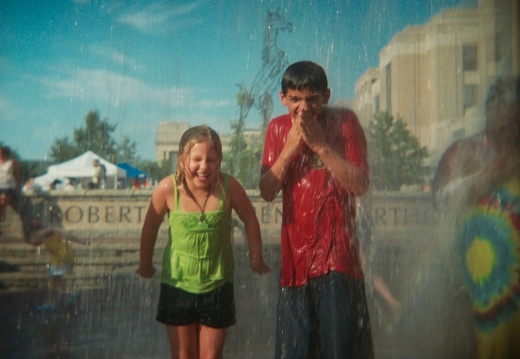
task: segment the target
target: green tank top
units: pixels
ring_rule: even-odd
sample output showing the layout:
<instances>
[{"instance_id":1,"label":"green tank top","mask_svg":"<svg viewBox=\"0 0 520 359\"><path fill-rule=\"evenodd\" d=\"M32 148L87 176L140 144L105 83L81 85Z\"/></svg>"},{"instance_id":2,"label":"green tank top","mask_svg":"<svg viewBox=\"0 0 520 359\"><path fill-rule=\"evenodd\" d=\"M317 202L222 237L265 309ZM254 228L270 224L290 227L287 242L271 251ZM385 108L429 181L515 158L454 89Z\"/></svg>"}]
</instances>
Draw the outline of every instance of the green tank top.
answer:
<instances>
[{"instance_id":1,"label":"green tank top","mask_svg":"<svg viewBox=\"0 0 520 359\"><path fill-rule=\"evenodd\" d=\"M200 212L180 212L179 197L175 178L172 174L174 186L176 209L169 213L169 239L164 251L162 266L161 282L191 293L205 293L217 289L226 283L233 281L234 261L231 240L231 209L225 209L225 202L227 186L229 177L224 174L222 192L217 211L206 212L204 221L200 221Z\"/></svg>"}]
</instances>

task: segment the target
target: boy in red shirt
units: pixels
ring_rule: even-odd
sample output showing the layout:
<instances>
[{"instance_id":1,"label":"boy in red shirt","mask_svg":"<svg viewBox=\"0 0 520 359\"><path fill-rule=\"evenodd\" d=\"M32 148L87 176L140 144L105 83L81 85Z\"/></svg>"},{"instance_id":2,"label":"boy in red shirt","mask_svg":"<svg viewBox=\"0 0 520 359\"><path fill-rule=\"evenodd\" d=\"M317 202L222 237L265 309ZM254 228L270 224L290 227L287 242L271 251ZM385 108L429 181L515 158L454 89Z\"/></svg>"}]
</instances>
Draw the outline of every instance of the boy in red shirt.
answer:
<instances>
[{"instance_id":1,"label":"boy in red shirt","mask_svg":"<svg viewBox=\"0 0 520 359\"><path fill-rule=\"evenodd\" d=\"M321 358L373 358L373 350L359 250L355 234L355 196L366 192L369 185L366 138L354 112L347 109L325 107L330 97L326 73L321 66L308 61L291 64L284 73L281 84L280 99L289 112L272 120L267 127L261 171L260 187L261 197L271 202L281 189L283 198L283 216L281 234L282 257L281 290L279 299L276 344L276 358L309 358L315 355Z\"/></svg>"}]
</instances>

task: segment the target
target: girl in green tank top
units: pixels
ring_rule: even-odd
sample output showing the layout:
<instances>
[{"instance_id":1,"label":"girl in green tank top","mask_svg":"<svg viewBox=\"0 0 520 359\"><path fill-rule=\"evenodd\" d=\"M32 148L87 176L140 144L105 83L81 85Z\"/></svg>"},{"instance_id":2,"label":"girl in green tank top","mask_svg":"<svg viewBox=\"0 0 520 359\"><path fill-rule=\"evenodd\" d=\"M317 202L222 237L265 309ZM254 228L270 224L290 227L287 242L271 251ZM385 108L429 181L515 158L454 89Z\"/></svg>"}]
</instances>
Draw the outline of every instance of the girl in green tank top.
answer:
<instances>
[{"instance_id":1,"label":"girl in green tank top","mask_svg":"<svg viewBox=\"0 0 520 359\"><path fill-rule=\"evenodd\" d=\"M157 319L166 324L172 354L188 351L190 357L221 357L228 327L234 323L234 298L229 298L232 288L234 263L231 242L231 217L233 209L244 225L249 248L251 270L262 275L270 270L263 260L260 227L254 208L244 189L236 179L220 172L222 157L222 146L218 134L206 125L189 128L180 139L176 174L162 179L155 189L146 215L141 234L140 261L137 273L144 278L151 278L156 271L153 265L153 254L159 229L168 213L169 239L163 255L161 280L161 293ZM216 320L223 308L205 308L203 313L199 313L199 306L207 298L223 302L231 319ZM194 304L187 309L178 310L188 302Z\"/></svg>"},{"instance_id":2,"label":"girl in green tank top","mask_svg":"<svg viewBox=\"0 0 520 359\"><path fill-rule=\"evenodd\" d=\"M233 281L234 258L231 243L231 208L225 208L225 197L229 176L222 174L223 180L222 190L217 210L202 214L197 212L184 212L180 211L178 191L175 191L176 210L169 213L169 240L163 255L161 282L192 293L204 293L221 287L224 283ZM175 176L171 177L175 185Z\"/></svg>"}]
</instances>

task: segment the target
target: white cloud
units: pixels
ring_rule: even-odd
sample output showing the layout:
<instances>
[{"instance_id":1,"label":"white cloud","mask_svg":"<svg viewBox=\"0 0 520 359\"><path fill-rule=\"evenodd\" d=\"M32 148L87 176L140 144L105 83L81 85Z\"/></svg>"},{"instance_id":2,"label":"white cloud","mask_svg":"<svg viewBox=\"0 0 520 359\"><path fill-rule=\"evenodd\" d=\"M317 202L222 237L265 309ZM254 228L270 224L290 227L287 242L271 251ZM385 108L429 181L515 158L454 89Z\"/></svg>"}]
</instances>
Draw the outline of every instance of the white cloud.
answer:
<instances>
[{"instance_id":1,"label":"white cloud","mask_svg":"<svg viewBox=\"0 0 520 359\"><path fill-rule=\"evenodd\" d=\"M80 68L70 72L68 78L61 80L52 79L47 77L40 80L46 88L46 96L50 98L63 98L87 100L106 103L117 106L127 102L140 103L154 103L168 108L219 107L225 107L231 105L231 100L200 99L199 96L204 93L208 94L207 90L185 87L160 87L150 85L138 79L103 69L92 69Z\"/></svg>"},{"instance_id":2,"label":"white cloud","mask_svg":"<svg viewBox=\"0 0 520 359\"><path fill-rule=\"evenodd\" d=\"M168 33L176 29L192 26L201 23L204 19L192 16L201 6L206 1L197 1L183 5L174 5L170 2L164 2L152 3L145 7L129 11L125 14L119 16L118 21L132 27L144 33L151 34L163 34Z\"/></svg>"},{"instance_id":3,"label":"white cloud","mask_svg":"<svg viewBox=\"0 0 520 359\"><path fill-rule=\"evenodd\" d=\"M142 101L158 103L173 107L186 106L191 100L194 90L189 88L179 88L171 87L163 88L151 86L135 78L128 76L119 74L103 69L91 69L79 68L71 73L67 79L61 80L57 80L46 78L41 80L49 89L47 96L51 97L72 98L87 99L99 101L106 101L115 104L127 101Z\"/></svg>"},{"instance_id":4,"label":"white cloud","mask_svg":"<svg viewBox=\"0 0 520 359\"><path fill-rule=\"evenodd\" d=\"M92 45L90 48L93 53L118 65L126 66L134 70L138 70L142 71L144 70L144 66L138 63L128 56L123 53L115 51L111 49L104 47L96 45Z\"/></svg>"}]
</instances>

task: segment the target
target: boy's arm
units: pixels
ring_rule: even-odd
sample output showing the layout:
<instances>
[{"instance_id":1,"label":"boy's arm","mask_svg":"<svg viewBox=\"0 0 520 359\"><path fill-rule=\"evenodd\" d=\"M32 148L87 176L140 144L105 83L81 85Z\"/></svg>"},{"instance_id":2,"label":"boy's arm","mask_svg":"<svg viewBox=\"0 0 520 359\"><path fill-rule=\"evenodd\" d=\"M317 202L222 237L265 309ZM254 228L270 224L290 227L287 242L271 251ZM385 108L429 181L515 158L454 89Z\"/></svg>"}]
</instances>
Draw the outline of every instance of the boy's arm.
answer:
<instances>
[{"instance_id":1,"label":"boy's arm","mask_svg":"<svg viewBox=\"0 0 520 359\"><path fill-rule=\"evenodd\" d=\"M337 180L345 187L347 187L357 195L361 195L367 192L370 183L367 171L360 167L346 160L326 142L323 130L317 119L310 116L306 116L296 120L297 124L301 129L303 140L312 151L317 154ZM365 142L363 133L360 128L356 136L363 137L354 139L357 146L362 146ZM358 148L361 151L366 155L366 148Z\"/></svg>"},{"instance_id":2,"label":"boy's arm","mask_svg":"<svg viewBox=\"0 0 520 359\"><path fill-rule=\"evenodd\" d=\"M315 152L320 158L334 176L343 186L348 188L357 195L365 194L368 189L370 181L365 171L359 167L349 162L342 157L324 141L323 141L321 145L317 147Z\"/></svg>"},{"instance_id":3,"label":"boy's arm","mask_svg":"<svg viewBox=\"0 0 520 359\"><path fill-rule=\"evenodd\" d=\"M269 273L270 269L264 261L262 250L262 243L260 227L256 214L255 209L245 191L238 181L232 177L230 177L228 186L231 205L240 219L244 224L246 237L248 242L250 261L250 266L253 271L259 274Z\"/></svg>"},{"instance_id":4,"label":"boy's arm","mask_svg":"<svg viewBox=\"0 0 520 359\"><path fill-rule=\"evenodd\" d=\"M281 188L286 176L288 167L291 159L281 154L271 168L261 175L259 184L260 194L263 199L269 202L273 201L276 197Z\"/></svg>"},{"instance_id":5,"label":"boy's arm","mask_svg":"<svg viewBox=\"0 0 520 359\"><path fill-rule=\"evenodd\" d=\"M161 181L153 193L147 213L142 227L140 242L140 263L136 273L138 273L141 277L148 278L152 277L155 272L155 269L153 265L153 255L159 229L163 221L164 216L168 210L167 197L168 193L173 190L173 181L168 177Z\"/></svg>"},{"instance_id":6,"label":"boy's arm","mask_svg":"<svg viewBox=\"0 0 520 359\"><path fill-rule=\"evenodd\" d=\"M275 162L266 172L262 173L259 184L260 194L263 199L270 202L275 199L285 180L290 163L293 157L301 146L302 144L302 138L301 133L297 127L293 126L288 133L285 145Z\"/></svg>"}]
</instances>

